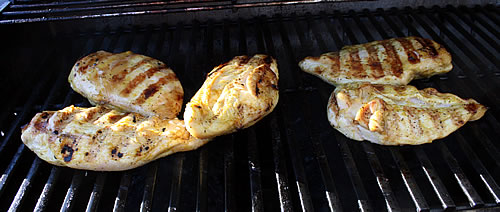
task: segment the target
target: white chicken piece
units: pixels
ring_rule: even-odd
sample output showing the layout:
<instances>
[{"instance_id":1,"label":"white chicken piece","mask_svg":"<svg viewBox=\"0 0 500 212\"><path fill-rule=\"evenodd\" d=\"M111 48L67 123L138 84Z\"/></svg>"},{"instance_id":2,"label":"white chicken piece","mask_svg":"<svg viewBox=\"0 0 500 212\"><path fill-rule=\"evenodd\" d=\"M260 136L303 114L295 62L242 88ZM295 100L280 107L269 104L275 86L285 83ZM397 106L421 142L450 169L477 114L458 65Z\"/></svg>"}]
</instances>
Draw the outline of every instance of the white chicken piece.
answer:
<instances>
[{"instance_id":1,"label":"white chicken piece","mask_svg":"<svg viewBox=\"0 0 500 212\"><path fill-rule=\"evenodd\" d=\"M419 90L412 86L376 85L364 83L354 83L340 86L336 88L330 97L327 109L328 120L333 127L349 138L360 141L364 140L383 145L415 145L429 143L437 139L444 138L462 126L468 121L479 120L488 109L472 99L465 100L448 93L440 93L434 88Z\"/></svg>"},{"instance_id":2,"label":"white chicken piece","mask_svg":"<svg viewBox=\"0 0 500 212\"><path fill-rule=\"evenodd\" d=\"M85 97L94 105L100 105L125 112L133 112L141 114L145 116L158 116L165 119L175 118L181 110L182 106L184 93L180 82L177 78L175 73L162 62L153 58L133 53L129 51L115 54L103 51L98 51L82 58L76 62L72 69L68 79L73 89Z\"/></svg>"},{"instance_id":3,"label":"white chicken piece","mask_svg":"<svg viewBox=\"0 0 500 212\"><path fill-rule=\"evenodd\" d=\"M208 74L207 78L201 87L186 106L184 117L186 128L192 135L198 138L209 138L234 132L239 129L242 129L251 126L271 112L272 112L276 105L279 97L278 84L279 75L276 61L271 57L266 55L258 54L250 58L247 56L237 56L230 61L216 67Z\"/></svg>"},{"instance_id":4,"label":"white chicken piece","mask_svg":"<svg viewBox=\"0 0 500 212\"><path fill-rule=\"evenodd\" d=\"M449 52L442 46L434 41L428 39L417 37L407 37L405 38L395 38L391 39L344 47L338 52L331 52L323 54L318 57L307 57L299 63L300 68L305 72L314 75L335 86L355 82L366 82L374 84L382 84L405 85L409 83L412 79L427 78L437 74L447 73L452 69L451 56Z\"/></svg>"},{"instance_id":5,"label":"white chicken piece","mask_svg":"<svg viewBox=\"0 0 500 212\"><path fill-rule=\"evenodd\" d=\"M208 142L211 139L199 139L191 136L184 126L184 121L176 119L167 120L156 117L146 117L136 113L125 113L105 108L101 106L88 108L70 106L58 111L46 111L36 114L29 124L23 128L21 138L25 145L46 162L59 166L64 166L79 169L101 171L118 171L130 169L140 166L162 157L178 152L194 150Z\"/></svg>"}]
</instances>

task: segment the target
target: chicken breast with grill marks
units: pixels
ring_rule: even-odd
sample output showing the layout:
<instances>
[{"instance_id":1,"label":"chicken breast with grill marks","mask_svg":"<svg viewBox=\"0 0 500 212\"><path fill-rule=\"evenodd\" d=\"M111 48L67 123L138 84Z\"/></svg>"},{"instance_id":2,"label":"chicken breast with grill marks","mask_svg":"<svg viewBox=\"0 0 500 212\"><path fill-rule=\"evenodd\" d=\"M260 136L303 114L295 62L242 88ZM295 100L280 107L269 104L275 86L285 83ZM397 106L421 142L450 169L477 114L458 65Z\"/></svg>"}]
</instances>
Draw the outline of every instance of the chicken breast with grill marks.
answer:
<instances>
[{"instance_id":1,"label":"chicken breast with grill marks","mask_svg":"<svg viewBox=\"0 0 500 212\"><path fill-rule=\"evenodd\" d=\"M147 117L134 113L124 113L102 107L82 108L70 106L58 111L47 111L36 114L29 124L23 128L21 137L24 144L41 158L51 164L79 169L102 171L117 171L131 169L176 152L188 151L196 149L209 141L209 139L199 139L191 136L186 129L182 120L175 119L167 120L154 117Z\"/></svg>"},{"instance_id":2,"label":"chicken breast with grill marks","mask_svg":"<svg viewBox=\"0 0 500 212\"><path fill-rule=\"evenodd\" d=\"M176 118L182 107L184 93L181 84L173 71L160 61L143 55L135 54L129 51L115 54L103 51L98 51L80 59L73 67L69 76L69 81L73 89L88 99L93 105L102 105L109 108L127 112L133 112L148 116L156 115L162 118Z\"/></svg>"},{"instance_id":3,"label":"chicken breast with grill marks","mask_svg":"<svg viewBox=\"0 0 500 212\"><path fill-rule=\"evenodd\" d=\"M436 139L445 137L462 126L468 121L479 120L488 109L472 99L464 100L452 94L444 93L439 93L436 89L430 88L419 90L412 86L377 85L353 83L337 87L332 94L328 103L328 119L332 126L349 138L360 141L364 140L383 145L402 145L406 144L415 145L429 143Z\"/></svg>"},{"instance_id":4,"label":"chicken breast with grill marks","mask_svg":"<svg viewBox=\"0 0 500 212\"><path fill-rule=\"evenodd\" d=\"M246 128L254 124L272 111L276 105L279 97L278 86L278 70L276 61L269 56L259 54L252 57L244 56L238 56L230 61L215 68L208 74L207 78L201 87L186 106L184 117L187 130L194 136L200 138L208 138L234 132L239 129Z\"/></svg>"},{"instance_id":5,"label":"chicken breast with grill marks","mask_svg":"<svg viewBox=\"0 0 500 212\"><path fill-rule=\"evenodd\" d=\"M382 84L405 85L409 83L412 79L425 78L438 74L447 73L452 69L451 56L444 47L433 41L428 39L417 37L408 37L404 38L397 38L344 47L338 52L331 52L323 54L318 57L307 57L299 63L300 68L305 72L312 74L335 86L348 83L359 82L368 82L374 84Z\"/></svg>"}]
</instances>

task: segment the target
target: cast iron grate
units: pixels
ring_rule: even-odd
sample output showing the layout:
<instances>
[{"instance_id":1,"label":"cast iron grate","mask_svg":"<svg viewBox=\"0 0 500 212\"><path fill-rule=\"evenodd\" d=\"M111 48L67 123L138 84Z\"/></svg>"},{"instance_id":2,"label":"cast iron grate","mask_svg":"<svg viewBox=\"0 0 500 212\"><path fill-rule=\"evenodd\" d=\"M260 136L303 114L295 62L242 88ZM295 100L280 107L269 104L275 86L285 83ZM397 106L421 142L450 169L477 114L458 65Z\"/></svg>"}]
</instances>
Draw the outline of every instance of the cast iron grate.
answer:
<instances>
[{"instance_id":1,"label":"cast iron grate","mask_svg":"<svg viewBox=\"0 0 500 212\"><path fill-rule=\"evenodd\" d=\"M214 23L210 21L206 22L181 23L171 26L161 24L104 30L60 33L48 39L38 34L36 29L44 29L44 22L27 36L20 26L10 26L11 33L21 35L5 43L2 57L4 66L1 92L7 100L1 107L0 120L0 169L3 173L0 179L0 210L112 210L179 211L264 210L270 211L383 210L467 209L471 208L496 207L500 204L500 159L498 138L500 133L499 89L500 91L499 26L498 6L466 7L445 7L392 9L341 13L337 11L290 17L258 17L248 20L230 20ZM69 88L66 78L73 63L80 57L101 49L116 52L130 50L163 60L175 70L185 89L185 103L195 93L211 68L241 54L267 53L277 58L280 70L280 102L274 112L253 127L231 135L220 137L196 151L175 154L130 171L108 173L76 170L52 166L40 160L20 142L20 128L38 111L59 109L68 105L89 106L88 102ZM326 102L334 87L298 70L297 62L306 56L337 50L346 45L409 35L416 35L433 39L447 47L453 55L454 70L448 74L410 83L420 88L433 87L443 92L451 92L463 97L475 99L491 108L481 120L469 123L446 138L427 145L411 147L387 147L349 140L329 126L326 116Z\"/></svg>"}]
</instances>

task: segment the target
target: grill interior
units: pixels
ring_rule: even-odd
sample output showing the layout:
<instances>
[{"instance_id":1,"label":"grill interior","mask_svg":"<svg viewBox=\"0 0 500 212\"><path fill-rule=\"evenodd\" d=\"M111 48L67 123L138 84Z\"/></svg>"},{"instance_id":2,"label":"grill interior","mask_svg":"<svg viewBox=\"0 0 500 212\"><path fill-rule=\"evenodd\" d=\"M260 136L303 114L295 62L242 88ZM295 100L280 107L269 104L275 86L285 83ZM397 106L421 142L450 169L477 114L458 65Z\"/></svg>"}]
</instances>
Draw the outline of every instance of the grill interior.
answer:
<instances>
[{"instance_id":1,"label":"grill interior","mask_svg":"<svg viewBox=\"0 0 500 212\"><path fill-rule=\"evenodd\" d=\"M397 210L466 209L498 206L500 202L500 159L498 138L500 134L499 90L500 86L499 32L500 26L499 6L488 5L472 7L397 8L341 12L333 11L303 15L277 16L261 16L249 19L142 25L73 31L62 31L57 24L47 22L0 26L4 32L9 32L3 42L1 92L5 99L0 108L0 169L3 173L0 180L0 210L118 210L191 211L252 210L281 211L374 210ZM215 66L227 61L236 55L266 53L277 58L280 72L280 101L274 112L251 128L229 135L219 137L195 151L175 154L130 171L118 172L92 172L52 166L38 159L20 140L21 126L29 122L35 113L44 110L57 110L69 105L90 106L84 98L72 91L66 79L73 64L78 58L101 49L116 52L129 50L162 60L175 71L185 90L184 102L188 102L203 82L207 73ZM410 35L430 38L444 45L452 53L454 69L448 74L411 82L419 88L433 87L442 92L450 92L464 98L473 98L490 108L482 119L467 124L446 138L421 146L388 147L349 140L330 126L326 117L326 104L333 87L301 71L297 64L303 57L339 50L341 46Z\"/></svg>"}]
</instances>

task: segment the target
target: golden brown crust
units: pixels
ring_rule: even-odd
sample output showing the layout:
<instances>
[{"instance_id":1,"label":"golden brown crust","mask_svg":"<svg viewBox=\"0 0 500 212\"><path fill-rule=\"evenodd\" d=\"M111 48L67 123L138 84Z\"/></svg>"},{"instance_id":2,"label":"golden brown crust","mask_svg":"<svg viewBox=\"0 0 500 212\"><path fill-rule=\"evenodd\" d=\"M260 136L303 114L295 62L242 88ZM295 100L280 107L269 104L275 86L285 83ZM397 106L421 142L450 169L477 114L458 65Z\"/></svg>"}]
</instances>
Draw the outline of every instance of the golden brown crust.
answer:
<instances>
[{"instance_id":1,"label":"golden brown crust","mask_svg":"<svg viewBox=\"0 0 500 212\"><path fill-rule=\"evenodd\" d=\"M228 62L216 67L208 74L207 78L202 86L186 106L184 117L187 129L194 136L200 138L208 138L230 133L240 129L246 128L254 124L272 111L276 105L279 97L278 86L278 71L276 61L268 55L256 55L251 58L247 56L238 56Z\"/></svg>"},{"instance_id":2,"label":"golden brown crust","mask_svg":"<svg viewBox=\"0 0 500 212\"><path fill-rule=\"evenodd\" d=\"M383 84L406 85L413 79L429 77L434 75L448 72L452 69L451 56L444 47L431 40L418 37L406 37L379 41L375 41L363 44L343 47L339 52L332 52L326 53L318 57L307 57L298 64L302 70L319 77L325 81L334 85L338 85L356 82L368 82L374 84Z\"/></svg>"},{"instance_id":3,"label":"golden brown crust","mask_svg":"<svg viewBox=\"0 0 500 212\"><path fill-rule=\"evenodd\" d=\"M468 121L474 121L483 116L487 108L472 99L465 100L448 93L440 93L434 88L419 90L412 86L377 85L352 83L337 87L330 98L328 106L328 118L332 126L348 137L355 140L365 140L384 145L398 145L409 144L414 145L426 143L445 137L462 126Z\"/></svg>"},{"instance_id":4,"label":"golden brown crust","mask_svg":"<svg viewBox=\"0 0 500 212\"><path fill-rule=\"evenodd\" d=\"M69 77L69 81L73 89L87 98L91 103L96 104L103 105L112 109L134 112L147 116L157 115L163 118L175 118L181 110L184 92L181 85L174 72L170 69L162 62L152 58L142 55L135 54L129 51L115 54L103 51L98 51L80 59L75 65L72 70Z\"/></svg>"},{"instance_id":5,"label":"golden brown crust","mask_svg":"<svg viewBox=\"0 0 500 212\"><path fill-rule=\"evenodd\" d=\"M210 139L198 139L191 136L184 126L184 122L178 119L166 120L153 117L145 117L139 114L131 113L124 113L102 107L80 108L71 106L58 111L47 111L37 114L23 130L21 137L26 146L34 152L42 159L54 165L71 167L71 168L102 171L115 171L131 169L176 152L193 150L208 142Z\"/></svg>"}]
</instances>

